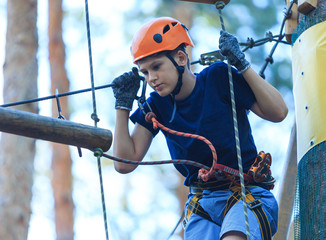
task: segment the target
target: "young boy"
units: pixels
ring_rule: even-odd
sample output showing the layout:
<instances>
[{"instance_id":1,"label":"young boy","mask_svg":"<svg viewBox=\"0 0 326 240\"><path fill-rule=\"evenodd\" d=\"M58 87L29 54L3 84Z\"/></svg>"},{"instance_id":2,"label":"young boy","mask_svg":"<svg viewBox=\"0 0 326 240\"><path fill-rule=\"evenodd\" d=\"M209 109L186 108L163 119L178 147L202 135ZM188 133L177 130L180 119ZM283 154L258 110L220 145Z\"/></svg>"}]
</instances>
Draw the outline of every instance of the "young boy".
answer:
<instances>
[{"instance_id":1,"label":"young boy","mask_svg":"<svg viewBox=\"0 0 326 240\"><path fill-rule=\"evenodd\" d=\"M220 62L210 65L198 74L193 74L189 67L189 60L184 48L193 44L184 25L174 18L164 17L149 21L135 34L131 49L134 61L145 77L146 82L154 89L144 106L146 112L153 111L158 121L167 127L177 131L196 134L204 137L211 141L217 152L217 162L231 168L238 169L227 64ZM198 168L190 165L180 164L175 164L176 169L186 178L184 184L190 188L189 199L185 207L185 239L189 240L246 239L246 227L242 199L230 205L230 197L239 192L239 187L231 182L229 174L221 174L205 182L198 180ZM221 32L220 41L220 50L234 67L232 71L243 166L243 170L246 174L257 157L257 153L247 116L247 109L264 119L274 122L281 122L286 116L288 111L282 97L278 91L264 80L253 70L243 54L235 37L225 32ZM129 114L140 84L140 78L135 67L133 71L125 73L113 81L114 85L113 89L116 100L116 126L114 136L114 154L118 157L141 162L150 146L153 137L160 131L153 128L152 124L146 121L143 113L139 108L129 117L136 125L131 135L128 129ZM263 185L252 182L246 187L250 195L260 203L248 208L248 215L251 239L269 239L275 233L277 228L278 208L277 203L272 193ZM183 159L195 161L208 166L212 166L212 153L205 143L195 139L164 133L172 159ZM134 170L137 166L115 162L115 169L121 173L128 173ZM260 214L266 218L261 219ZM259 208L261 212L257 214Z\"/></svg>"}]
</instances>

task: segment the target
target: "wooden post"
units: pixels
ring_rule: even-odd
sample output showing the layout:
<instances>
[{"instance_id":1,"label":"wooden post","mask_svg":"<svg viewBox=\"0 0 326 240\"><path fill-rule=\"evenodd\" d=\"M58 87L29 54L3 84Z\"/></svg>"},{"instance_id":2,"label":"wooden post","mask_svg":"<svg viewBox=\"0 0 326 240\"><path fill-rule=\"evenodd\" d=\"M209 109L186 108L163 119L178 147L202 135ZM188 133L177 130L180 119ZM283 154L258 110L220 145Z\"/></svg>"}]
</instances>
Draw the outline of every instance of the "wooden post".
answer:
<instances>
[{"instance_id":1,"label":"wooden post","mask_svg":"<svg viewBox=\"0 0 326 240\"><path fill-rule=\"evenodd\" d=\"M326 127L325 123L326 119L326 96L324 90L326 85L325 80L326 68L325 70L326 50L326 16L325 12L326 6L326 0L319 0L315 9L306 15L299 13L299 23L297 28L293 33L292 37L293 45L292 51L293 83L293 89L295 104L297 127L298 183L297 189L295 213L295 239L326 239L326 230L325 226L326 212L326 193L325 189L326 183Z\"/></svg>"},{"instance_id":2,"label":"wooden post","mask_svg":"<svg viewBox=\"0 0 326 240\"><path fill-rule=\"evenodd\" d=\"M312 11L317 7L318 0L298 0L298 9L300 13L307 14Z\"/></svg>"},{"instance_id":3,"label":"wooden post","mask_svg":"<svg viewBox=\"0 0 326 240\"><path fill-rule=\"evenodd\" d=\"M95 148L101 148L104 152L109 150L112 142L112 135L111 131L105 129L97 128L86 125L76 123L66 120L42 116L27 112L6 108L0 107L0 131L27 137L49 141L64 144L76 146L92 150Z\"/></svg>"},{"instance_id":4,"label":"wooden post","mask_svg":"<svg viewBox=\"0 0 326 240\"><path fill-rule=\"evenodd\" d=\"M279 192L279 196L278 200L279 204L279 212L278 229L276 233L273 238L275 240L281 240L290 239L288 237L293 210L295 191L296 184L297 166L297 155L296 132L296 125L294 124L291 134L289 144L286 161L285 163L283 175L281 179L281 184Z\"/></svg>"},{"instance_id":5,"label":"wooden post","mask_svg":"<svg viewBox=\"0 0 326 240\"><path fill-rule=\"evenodd\" d=\"M293 31L297 27L298 23L298 5L295 3L293 3L291 10L291 14L290 18L286 20L285 25L285 35L287 42L291 43L292 41L291 39ZM287 8L289 8L291 2L290 0L286 0Z\"/></svg>"}]
</instances>

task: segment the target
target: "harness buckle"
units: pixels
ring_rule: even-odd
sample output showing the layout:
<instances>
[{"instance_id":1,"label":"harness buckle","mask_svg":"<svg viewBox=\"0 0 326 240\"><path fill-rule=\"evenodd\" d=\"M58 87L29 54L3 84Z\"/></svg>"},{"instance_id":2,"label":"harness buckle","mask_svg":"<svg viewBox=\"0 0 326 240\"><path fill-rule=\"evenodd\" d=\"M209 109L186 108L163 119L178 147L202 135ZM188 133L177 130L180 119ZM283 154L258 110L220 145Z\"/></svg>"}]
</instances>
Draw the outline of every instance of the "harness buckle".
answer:
<instances>
[{"instance_id":1,"label":"harness buckle","mask_svg":"<svg viewBox=\"0 0 326 240\"><path fill-rule=\"evenodd\" d=\"M258 199L256 199L252 201L247 203L248 208L252 210L253 209L262 205L262 202Z\"/></svg>"}]
</instances>

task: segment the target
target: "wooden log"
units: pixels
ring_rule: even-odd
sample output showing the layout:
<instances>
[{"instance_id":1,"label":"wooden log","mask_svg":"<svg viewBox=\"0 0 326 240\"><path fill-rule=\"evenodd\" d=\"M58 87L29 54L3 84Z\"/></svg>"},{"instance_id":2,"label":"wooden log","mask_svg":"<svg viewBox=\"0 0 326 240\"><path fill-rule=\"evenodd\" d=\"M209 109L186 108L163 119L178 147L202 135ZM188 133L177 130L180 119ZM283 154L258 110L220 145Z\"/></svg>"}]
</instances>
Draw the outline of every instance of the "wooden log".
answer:
<instances>
[{"instance_id":1,"label":"wooden log","mask_svg":"<svg viewBox=\"0 0 326 240\"><path fill-rule=\"evenodd\" d=\"M298 8L299 12L305 14L305 15L312 11L313 10L317 7L318 0L298 0Z\"/></svg>"},{"instance_id":2,"label":"wooden log","mask_svg":"<svg viewBox=\"0 0 326 240\"><path fill-rule=\"evenodd\" d=\"M293 238L288 238L289 229L290 229L292 215L293 211L295 194L296 183L297 167L297 155L296 128L296 124L292 127L286 160L285 162L283 176L281 177L280 188L278 198L279 208L279 212L278 229L276 233L273 238L274 240L295 239Z\"/></svg>"},{"instance_id":3,"label":"wooden log","mask_svg":"<svg viewBox=\"0 0 326 240\"><path fill-rule=\"evenodd\" d=\"M216 4L216 2L221 1L225 3L226 6L230 1L231 0L180 0L183 1L196 2L201 3L212 4Z\"/></svg>"},{"instance_id":4,"label":"wooden log","mask_svg":"<svg viewBox=\"0 0 326 240\"><path fill-rule=\"evenodd\" d=\"M294 31L298 24L298 5L295 3L293 3L291 10L291 16L290 18L286 20L285 25L285 35L287 42L291 43L292 41L291 39L293 31ZM287 8L289 8L291 0L286 0L287 6Z\"/></svg>"},{"instance_id":5,"label":"wooden log","mask_svg":"<svg viewBox=\"0 0 326 240\"><path fill-rule=\"evenodd\" d=\"M112 134L109 130L98 128L69 121L55 118L42 116L37 114L11 109L0 107L0 131L27 137L49 141L64 144L71 145L92 150L95 148L100 148L105 152L109 150L112 142Z\"/></svg>"}]
</instances>

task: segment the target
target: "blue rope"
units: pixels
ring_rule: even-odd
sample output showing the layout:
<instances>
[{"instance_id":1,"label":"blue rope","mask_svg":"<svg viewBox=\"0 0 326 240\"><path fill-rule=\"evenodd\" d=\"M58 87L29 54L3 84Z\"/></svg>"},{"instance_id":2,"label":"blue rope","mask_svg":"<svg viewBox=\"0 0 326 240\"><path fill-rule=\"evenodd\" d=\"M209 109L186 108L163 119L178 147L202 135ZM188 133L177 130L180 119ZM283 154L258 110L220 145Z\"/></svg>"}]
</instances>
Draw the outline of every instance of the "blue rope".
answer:
<instances>
[{"instance_id":1,"label":"blue rope","mask_svg":"<svg viewBox=\"0 0 326 240\"><path fill-rule=\"evenodd\" d=\"M101 162L101 158L103 155L103 150L99 148L96 148L94 151L94 156L97 157L98 168L100 183L101 194L102 208L104 220L105 231L106 239L108 240L109 238L108 230L107 217L106 207L105 202L104 189L102 175Z\"/></svg>"},{"instance_id":2,"label":"blue rope","mask_svg":"<svg viewBox=\"0 0 326 240\"><path fill-rule=\"evenodd\" d=\"M87 30L88 48L89 58L90 68L91 88L92 92L93 112L90 117L94 120L94 124L96 128L99 121L99 119L97 115L96 106L95 92L94 79L93 67L92 58L91 41L90 32L89 15L88 6L88 2L89 1L85 0L86 23ZM101 160L100 160L103 153L102 149L97 148L99 149L95 149L94 155L97 157L97 161L98 167L100 185L101 195L102 207L104 222L105 231L106 239L107 240L109 239L108 229L107 218L105 202L104 191L102 173L101 164Z\"/></svg>"},{"instance_id":3,"label":"blue rope","mask_svg":"<svg viewBox=\"0 0 326 240\"><path fill-rule=\"evenodd\" d=\"M246 229L247 240L250 240L249 222L248 217L248 213L246 200L245 187L243 171L241 152L240 145L238 126L237 115L235 101L234 89L233 82L232 74L231 65L228 59L227 58L228 72L229 82L230 88L231 100L233 117L234 129L235 133L236 149L237 153L238 165L240 177L241 192L245 217ZM216 7L219 13L219 16L221 24L222 30L225 31L225 27L222 15L222 9L224 8L225 4L224 2L220 1L216 2Z\"/></svg>"},{"instance_id":4,"label":"blue rope","mask_svg":"<svg viewBox=\"0 0 326 240\"><path fill-rule=\"evenodd\" d=\"M95 127L97 127L97 122L99 122L100 121L97 115L96 104L95 93L94 78L93 67L92 56L91 43L90 30L89 17L88 4L88 0L85 0L85 5L86 19L87 33L88 47L89 59L90 69L90 73L92 92L93 108L93 112L91 116L91 117L94 121Z\"/></svg>"}]
</instances>

